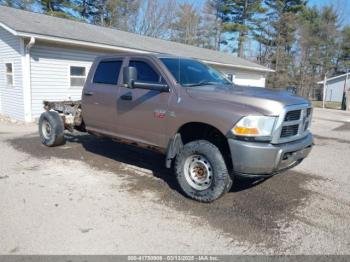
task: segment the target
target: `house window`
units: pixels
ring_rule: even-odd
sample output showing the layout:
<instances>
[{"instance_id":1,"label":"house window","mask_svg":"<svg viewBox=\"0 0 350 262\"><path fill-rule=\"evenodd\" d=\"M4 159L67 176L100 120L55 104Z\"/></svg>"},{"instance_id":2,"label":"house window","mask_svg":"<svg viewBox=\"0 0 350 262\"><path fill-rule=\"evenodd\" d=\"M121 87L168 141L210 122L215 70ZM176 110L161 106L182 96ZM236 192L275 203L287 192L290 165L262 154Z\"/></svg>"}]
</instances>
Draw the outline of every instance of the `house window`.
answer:
<instances>
[{"instance_id":1,"label":"house window","mask_svg":"<svg viewBox=\"0 0 350 262\"><path fill-rule=\"evenodd\" d=\"M84 84L86 79L86 67L76 66L70 66L70 86L73 87L83 87Z\"/></svg>"},{"instance_id":2,"label":"house window","mask_svg":"<svg viewBox=\"0 0 350 262\"><path fill-rule=\"evenodd\" d=\"M5 64L6 70L6 74L7 86L12 87L13 85L13 64L11 63L7 63Z\"/></svg>"}]
</instances>

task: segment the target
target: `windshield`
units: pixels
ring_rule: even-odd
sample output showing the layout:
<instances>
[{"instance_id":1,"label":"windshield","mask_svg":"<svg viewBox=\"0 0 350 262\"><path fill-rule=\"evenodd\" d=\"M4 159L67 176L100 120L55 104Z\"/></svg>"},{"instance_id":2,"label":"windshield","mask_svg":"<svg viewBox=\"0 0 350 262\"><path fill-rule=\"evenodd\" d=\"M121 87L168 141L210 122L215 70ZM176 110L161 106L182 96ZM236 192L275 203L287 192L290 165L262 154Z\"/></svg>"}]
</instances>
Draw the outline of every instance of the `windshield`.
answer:
<instances>
[{"instance_id":1,"label":"windshield","mask_svg":"<svg viewBox=\"0 0 350 262\"><path fill-rule=\"evenodd\" d=\"M172 58L160 58L160 59L172 74L178 83L184 86L216 85L215 84L231 85L232 84L224 75L213 68L205 64L198 61L192 59Z\"/></svg>"}]
</instances>

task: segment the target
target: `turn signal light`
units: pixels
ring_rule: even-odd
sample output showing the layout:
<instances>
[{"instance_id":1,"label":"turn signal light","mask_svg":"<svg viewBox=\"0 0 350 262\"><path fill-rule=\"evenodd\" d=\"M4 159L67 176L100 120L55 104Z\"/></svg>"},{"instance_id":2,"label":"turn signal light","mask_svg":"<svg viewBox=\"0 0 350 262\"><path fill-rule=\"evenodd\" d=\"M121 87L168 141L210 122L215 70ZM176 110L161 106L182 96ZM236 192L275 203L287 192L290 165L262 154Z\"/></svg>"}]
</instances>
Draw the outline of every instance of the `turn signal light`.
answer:
<instances>
[{"instance_id":1,"label":"turn signal light","mask_svg":"<svg viewBox=\"0 0 350 262\"><path fill-rule=\"evenodd\" d=\"M248 135L258 135L259 133L258 129L256 128L239 127L234 127L234 133L237 135L243 135L241 136Z\"/></svg>"}]
</instances>

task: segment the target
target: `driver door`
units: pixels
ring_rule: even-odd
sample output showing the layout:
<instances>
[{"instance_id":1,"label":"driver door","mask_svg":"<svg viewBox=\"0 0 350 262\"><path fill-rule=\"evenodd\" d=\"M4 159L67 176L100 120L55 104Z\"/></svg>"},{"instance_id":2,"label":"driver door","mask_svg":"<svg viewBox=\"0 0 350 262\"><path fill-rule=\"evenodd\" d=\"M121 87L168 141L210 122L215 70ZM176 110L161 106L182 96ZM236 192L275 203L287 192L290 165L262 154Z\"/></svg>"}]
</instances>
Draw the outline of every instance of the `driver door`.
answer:
<instances>
[{"instance_id":1,"label":"driver door","mask_svg":"<svg viewBox=\"0 0 350 262\"><path fill-rule=\"evenodd\" d=\"M118 130L119 136L137 142L160 147L166 146L165 131L168 103L170 96L170 92L162 92L151 90L140 89L136 88L132 89L121 86L119 89L117 105ZM152 82L156 83L165 82L165 81L156 65L151 59L145 58L131 57L127 64L137 69L138 81Z\"/></svg>"}]
</instances>

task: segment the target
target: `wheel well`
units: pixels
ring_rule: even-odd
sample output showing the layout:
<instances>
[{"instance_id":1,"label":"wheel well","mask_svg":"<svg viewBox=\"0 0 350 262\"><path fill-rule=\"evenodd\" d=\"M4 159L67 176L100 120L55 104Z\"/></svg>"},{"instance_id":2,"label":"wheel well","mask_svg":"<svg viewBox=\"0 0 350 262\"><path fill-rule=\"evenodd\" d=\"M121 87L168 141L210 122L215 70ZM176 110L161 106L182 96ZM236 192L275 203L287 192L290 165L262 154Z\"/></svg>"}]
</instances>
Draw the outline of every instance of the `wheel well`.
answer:
<instances>
[{"instance_id":1,"label":"wheel well","mask_svg":"<svg viewBox=\"0 0 350 262\"><path fill-rule=\"evenodd\" d=\"M226 136L219 130L213 126L203 123L195 122L191 122L193 123L188 123L184 125L179 129L178 133L181 134L181 138L184 145L185 144L195 140L206 140L218 147L224 158L228 168L231 169L233 168L231 159L230 154L230 150L228 142Z\"/></svg>"}]
</instances>

